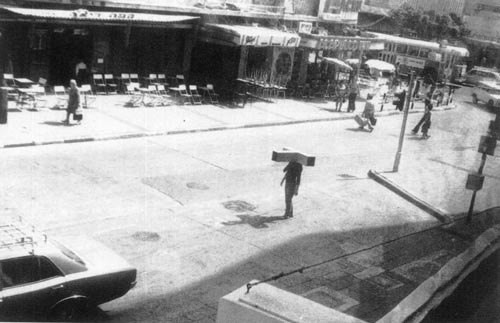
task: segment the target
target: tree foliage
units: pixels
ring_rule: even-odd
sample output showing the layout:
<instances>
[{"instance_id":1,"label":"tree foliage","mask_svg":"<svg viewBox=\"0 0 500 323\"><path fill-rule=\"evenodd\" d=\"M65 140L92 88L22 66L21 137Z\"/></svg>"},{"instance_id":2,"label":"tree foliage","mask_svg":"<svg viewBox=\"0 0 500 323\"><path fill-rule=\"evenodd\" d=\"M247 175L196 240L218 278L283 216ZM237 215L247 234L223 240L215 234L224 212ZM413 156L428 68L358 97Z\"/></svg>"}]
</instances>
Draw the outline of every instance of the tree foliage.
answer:
<instances>
[{"instance_id":1,"label":"tree foliage","mask_svg":"<svg viewBox=\"0 0 500 323\"><path fill-rule=\"evenodd\" d=\"M433 11L427 11L423 12L407 4L403 4L400 8L390 11L390 19L401 35L412 35L418 37L416 38L431 40L458 39L468 36L471 32L466 27L460 17L453 13L446 15L440 15Z\"/></svg>"}]
</instances>

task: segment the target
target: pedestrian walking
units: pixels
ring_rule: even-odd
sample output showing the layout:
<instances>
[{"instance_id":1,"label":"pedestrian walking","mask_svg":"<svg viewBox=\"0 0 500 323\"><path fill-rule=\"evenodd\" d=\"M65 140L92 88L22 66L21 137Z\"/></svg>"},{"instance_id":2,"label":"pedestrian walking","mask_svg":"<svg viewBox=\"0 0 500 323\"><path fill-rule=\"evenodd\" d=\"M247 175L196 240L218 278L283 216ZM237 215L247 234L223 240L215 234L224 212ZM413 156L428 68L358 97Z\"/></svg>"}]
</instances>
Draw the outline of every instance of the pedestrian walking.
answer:
<instances>
[{"instance_id":1,"label":"pedestrian walking","mask_svg":"<svg viewBox=\"0 0 500 323\"><path fill-rule=\"evenodd\" d=\"M78 89L76 81L73 79L70 80L70 85L68 101L66 112L66 119L62 121L64 122L62 123L70 124L70 115L73 114L73 118L78 121L78 125L80 123L81 118L80 118L76 116L77 114L81 116L80 95L79 89Z\"/></svg>"},{"instance_id":2,"label":"pedestrian walking","mask_svg":"<svg viewBox=\"0 0 500 323\"><path fill-rule=\"evenodd\" d=\"M395 101L396 109L400 111L403 111L404 106L405 102L406 95L406 91L404 88L402 91L396 94L395 95L395 96L398 100Z\"/></svg>"},{"instance_id":3,"label":"pedestrian walking","mask_svg":"<svg viewBox=\"0 0 500 323\"><path fill-rule=\"evenodd\" d=\"M341 112L342 105L345 101L345 97L347 88L344 80L340 80L336 85L335 90L336 105L336 109L335 111Z\"/></svg>"},{"instance_id":4,"label":"pedestrian walking","mask_svg":"<svg viewBox=\"0 0 500 323\"><path fill-rule=\"evenodd\" d=\"M298 195L298 190L300 183L302 170L303 168L301 164L296 162L290 162L283 170L285 173L280 185L282 186L285 181L285 211L284 218L293 217L293 208L292 199L294 195Z\"/></svg>"},{"instance_id":5,"label":"pedestrian walking","mask_svg":"<svg viewBox=\"0 0 500 323\"><path fill-rule=\"evenodd\" d=\"M425 108L424 119L424 121L422 125L422 139L427 139L431 136L429 134L428 136L428 131L431 125L431 115L432 105L429 105L429 106Z\"/></svg>"},{"instance_id":6,"label":"pedestrian walking","mask_svg":"<svg viewBox=\"0 0 500 323\"><path fill-rule=\"evenodd\" d=\"M348 103L348 107L347 112L354 112L355 110L355 103L357 96L359 93L359 89L356 78L354 78L351 83L349 89Z\"/></svg>"},{"instance_id":7,"label":"pedestrian walking","mask_svg":"<svg viewBox=\"0 0 500 323\"><path fill-rule=\"evenodd\" d=\"M425 99L424 100L424 111L430 110L432 110L432 104L431 100L432 94L431 92L428 92ZM426 117L424 112L424 114L417 124L412 130L412 134L416 134L419 132L420 128L424 122Z\"/></svg>"},{"instance_id":8,"label":"pedestrian walking","mask_svg":"<svg viewBox=\"0 0 500 323\"><path fill-rule=\"evenodd\" d=\"M362 124L360 124L359 129L363 129L366 125L371 133L374 129L374 127L373 127L376 123L376 119L374 114L375 112L375 107L373 101L373 94L368 94L367 96L367 100L365 104L364 110L361 116L362 120Z\"/></svg>"}]
</instances>

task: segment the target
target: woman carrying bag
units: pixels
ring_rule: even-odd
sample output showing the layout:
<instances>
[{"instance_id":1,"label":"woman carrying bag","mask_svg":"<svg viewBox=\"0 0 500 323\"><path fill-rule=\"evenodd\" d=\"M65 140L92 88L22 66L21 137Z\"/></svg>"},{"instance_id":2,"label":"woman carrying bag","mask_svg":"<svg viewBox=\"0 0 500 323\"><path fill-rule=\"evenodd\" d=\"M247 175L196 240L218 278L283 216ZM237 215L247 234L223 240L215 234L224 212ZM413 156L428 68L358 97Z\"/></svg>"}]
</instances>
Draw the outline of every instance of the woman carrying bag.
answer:
<instances>
[{"instance_id":1,"label":"woman carrying bag","mask_svg":"<svg viewBox=\"0 0 500 323\"><path fill-rule=\"evenodd\" d=\"M62 121L67 124L70 124L70 115L73 114L73 120L77 121L79 125L83 117L82 112L80 101L80 93L76 82L73 78L70 82L70 87L68 95L68 103L66 113L66 119Z\"/></svg>"}]
</instances>

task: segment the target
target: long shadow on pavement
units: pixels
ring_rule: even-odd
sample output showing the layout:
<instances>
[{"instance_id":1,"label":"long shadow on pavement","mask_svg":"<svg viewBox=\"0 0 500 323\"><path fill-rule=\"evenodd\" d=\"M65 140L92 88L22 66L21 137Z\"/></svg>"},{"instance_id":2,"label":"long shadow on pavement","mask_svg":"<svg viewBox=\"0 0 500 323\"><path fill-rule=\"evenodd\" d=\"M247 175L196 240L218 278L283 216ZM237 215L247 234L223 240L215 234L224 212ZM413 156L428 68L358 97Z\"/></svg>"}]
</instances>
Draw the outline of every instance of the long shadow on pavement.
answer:
<instances>
[{"instance_id":1,"label":"long shadow on pavement","mask_svg":"<svg viewBox=\"0 0 500 323\"><path fill-rule=\"evenodd\" d=\"M263 280L276 275L302 269L301 273L287 275L271 283L279 288L304 296L317 302L369 322L375 322L392 309L425 280L436 273L452 258L463 252L477 236L493 225L500 222L500 207L475 216L473 227L466 225L460 220L443 229L437 222L425 222L383 227L373 227L341 232L328 232L304 235L275 246L245 260L219 271L214 275L170 293L137 300L131 308L115 308L108 313L110 322L140 321L146 317L151 321L186 322L196 322L202 318L215 321L218 300L225 295L255 279ZM279 225L277 217L254 217L244 214L234 224L247 224L259 230ZM136 313L146 313L142 317Z\"/></svg>"}]
</instances>

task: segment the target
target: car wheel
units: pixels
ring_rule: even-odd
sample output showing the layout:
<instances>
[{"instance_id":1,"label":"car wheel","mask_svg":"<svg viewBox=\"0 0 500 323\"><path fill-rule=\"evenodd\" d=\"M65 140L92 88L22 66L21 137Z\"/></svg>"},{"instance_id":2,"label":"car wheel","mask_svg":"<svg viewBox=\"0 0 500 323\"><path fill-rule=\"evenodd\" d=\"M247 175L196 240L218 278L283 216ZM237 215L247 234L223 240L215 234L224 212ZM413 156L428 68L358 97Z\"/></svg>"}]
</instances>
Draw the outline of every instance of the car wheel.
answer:
<instances>
[{"instance_id":1,"label":"car wheel","mask_svg":"<svg viewBox=\"0 0 500 323\"><path fill-rule=\"evenodd\" d=\"M66 322L77 321L83 318L86 311L86 304L81 301L70 301L58 305L51 313L50 318L58 322Z\"/></svg>"},{"instance_id":2,"label":"car wheel","mask_svg":"<svg viewBox=\"0 0 500 323\"><path fill-rule=\"evenodd\" d=\"M475 105L476 104L478 103L478 99L476 94L472 94L472 101Z\"/></svg>"}]
</instances>

